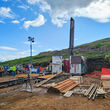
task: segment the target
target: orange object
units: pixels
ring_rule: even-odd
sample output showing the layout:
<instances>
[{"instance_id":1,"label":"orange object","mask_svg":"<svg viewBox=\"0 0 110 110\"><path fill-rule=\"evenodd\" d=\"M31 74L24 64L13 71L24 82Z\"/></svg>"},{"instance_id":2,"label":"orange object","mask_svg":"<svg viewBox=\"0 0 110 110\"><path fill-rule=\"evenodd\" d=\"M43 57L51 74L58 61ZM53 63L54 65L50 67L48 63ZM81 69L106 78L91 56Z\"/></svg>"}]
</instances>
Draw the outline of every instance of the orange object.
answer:
<instances>
[{"instance_id":1,"label":"orange object","mask_svg":"<svg viewBox=\"0 0 110 110\"><path fill-rule=\"evenodd\" d=\"M52 88L58 89L60 92L65 93L78 85L79 84L70 79L67 79L53 86Z\"/></svg>"},{"instance_id":2,"label":"orange object","mask_svg":"<svg viewBox=\"0 0 110 110\"><path fill-rule=\"evenodd\" d=\"M55 75L51 74L50 75L46 75L38 77L39 78L47 79Z\"/></svg>"},{"instance_id":3,"label":"orange object","mask_svg":"<svg viewBox=\"0 0 110 110\"><path fill-rule=\"evenodd\" d=\"M17 77L15 78L22 78L20 77L26 78L27 76L27 74L20 74L15 76ZM37 77L41 75L38 74L30 74L30 77Z\"/></svg>"}]
</instances>

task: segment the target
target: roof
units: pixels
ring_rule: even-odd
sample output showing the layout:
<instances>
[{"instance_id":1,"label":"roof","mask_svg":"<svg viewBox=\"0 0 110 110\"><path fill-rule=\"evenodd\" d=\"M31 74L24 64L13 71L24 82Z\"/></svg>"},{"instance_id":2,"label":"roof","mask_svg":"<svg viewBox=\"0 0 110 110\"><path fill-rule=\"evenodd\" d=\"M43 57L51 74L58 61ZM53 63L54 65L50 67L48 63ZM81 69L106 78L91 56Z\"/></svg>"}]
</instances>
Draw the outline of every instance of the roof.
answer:
<instances>
[{"instance_id":1,"label":"roof","mask_svg":"<svg viewBox=\"0 0 110 110\"><path fill-rule=\"evenodd\" d=\"M81 64L82 62L82 57L80 56L71 56L71 64Z\"/></svg>"}]
</instances>

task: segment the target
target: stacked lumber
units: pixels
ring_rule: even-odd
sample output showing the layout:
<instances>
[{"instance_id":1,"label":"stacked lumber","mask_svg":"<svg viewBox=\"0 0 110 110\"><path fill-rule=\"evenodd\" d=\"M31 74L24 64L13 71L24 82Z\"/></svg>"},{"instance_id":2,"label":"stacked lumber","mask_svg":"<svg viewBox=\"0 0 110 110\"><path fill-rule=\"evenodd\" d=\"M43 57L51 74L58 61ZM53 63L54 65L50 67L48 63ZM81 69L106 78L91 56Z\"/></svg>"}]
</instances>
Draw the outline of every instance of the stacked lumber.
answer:
<instances>
[{"instance_id":1,"label":"stacked lumber","mask_svg":"<svg viewBox=\"0 0 110 110\"><path fill-rule=\"evenodd\" d=\"M84 96L88 96L90 92L94 86L96 84L92 84L89 89L85 92Z\"/></svg>"},{"instance_id":2,"label":"stacked lumber","mask_svg":"<svg viewBox=\"0 0 110 110\"><path fill-rule=\"evenodd\" d=\"M74 76L70 77L70 79L80 84L81 83L83 83L83 77L81 76Z\"/></svg>"},{"instance_id":3,"label":"stacked lumber","mask_svg":"<svg viewBox=\"0 0 110 110\"><path fill-rule=\"evenodd\" d=\"M49 88L48 92L58 92L65 93L78 85L79 84L70 79L67 79L59 83L54 86Z\"/></svg>"},{"instance_id":4,"label":"stacked lumber","mask_svg":"<svg viewBox=\"0 0 110 110\"><path fill-rule=\"evenodd\" d=\"M38 84L37 83L36 87L39 87L47 82L53 78L63 73L64 72L60 72L58 73L54 75L53 75L47 79L42 81Z\"/></svg>"},{"instance_id":5,"label":"stacked lumber","mask_svg":"<svg viewBox=\"0 0 110 110\"><path fill-rule=\"evenodd\" d=\"M110 88L110 80L102 80L102 82L103 88L108 89Z\"/></svg>"},{"instance_id":6,"label":"stacked lumber","mask_svg":"<svg viewBox=\"0 0 110 110\"><path fill-rule=\"evenodd\" d=\"M110 80L110 75L101 75L101 80Z\"/></svg>"},{"instance_id":7,"label":"stacked lumber","mask_svg":"<svg viewBox=\"0 0 110 110\"><path fill-rule=\"evenodd\" d=\"M91 99L94 100L96 96L97 86L96 84L92 84L89 89L88 89L84 95L85 96L89 97L87 98L89 99L93 98Z\"/></svg>"},{"instance_id":8,"label":"stacked lumber","mask_svg":"<svg viewBox=\"0 0 110 110\"><path fill-rule=\"evenodd\" d=\"M18 74L20 75L16 75L15 78L27 78L28 74ZM40 75L38 74L30 74L30 77L38 77Z\"/></svg>"},{"instance_id":9,"label":"stacked lumber","mask_svg":"<svg viewBox=\"0 0 110 110\"><path fill-rule=\"evenodd\" d=\"M47 79L55 75L53 74L49 74L51 75L46 75L38 77L39 78L43 79Z\"/></svg>"},{"instance_id":10,"label":"stacked lumber","mask_svg":"<svg viewBox=\"0 0 110 110\"><path fill-rule=\"evenodd\" d=\"M88 99L96 100L94 99L97 97L101 97L105 98L105 94L106 92L102 89L104 88L98 88L96 84L92 84L89 89L85 92L84 96L88 97Z\"/></svg>"}]
</instances>

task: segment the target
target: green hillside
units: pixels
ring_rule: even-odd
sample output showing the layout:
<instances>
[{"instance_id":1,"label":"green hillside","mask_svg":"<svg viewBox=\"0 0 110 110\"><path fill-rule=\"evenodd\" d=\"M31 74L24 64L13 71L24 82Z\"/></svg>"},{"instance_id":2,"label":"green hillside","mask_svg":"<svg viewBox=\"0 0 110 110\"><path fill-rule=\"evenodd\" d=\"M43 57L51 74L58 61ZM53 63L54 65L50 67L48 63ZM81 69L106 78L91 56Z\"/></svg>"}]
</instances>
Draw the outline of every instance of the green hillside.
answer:
<instances>
[{"instance_id":1,"label":"green hillside","mask_svg":"<svg viewBox=\"0 0 110 110\"><path fill-rule=\"evenodd\" d=\"M85 44L75 47L74 52L75 50L75 55L80 56L84 56L88 58L101 58L99 57L104 58L110 60L110 38L105 38L107 39L104 39L93 42ZM33 64L38 64L47 63L51 61L51 57L55 55L61 55L65 58L68 58L69 57L68 50L69 49L62 49L64 50L56 51L43 52L37 55L33 56ZM1 62L0 65L9 64L15 65L16 64L22 64L29 63L30 61L30 57L24 57L26 58L22 58L8 61L4 62Z\"/></svg>"}]
</instances>

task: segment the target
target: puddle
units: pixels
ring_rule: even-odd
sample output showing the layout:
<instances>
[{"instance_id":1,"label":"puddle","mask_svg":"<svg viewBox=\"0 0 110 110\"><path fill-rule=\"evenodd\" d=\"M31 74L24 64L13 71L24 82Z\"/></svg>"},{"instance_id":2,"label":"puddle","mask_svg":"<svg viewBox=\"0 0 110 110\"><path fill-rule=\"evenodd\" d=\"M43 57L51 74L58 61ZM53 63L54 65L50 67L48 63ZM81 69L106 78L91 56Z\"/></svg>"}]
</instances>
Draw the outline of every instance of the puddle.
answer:
<instances>
[{"instance_id":1,"label":"puddle","mask_svg":"<svg viewBox=\"0 0 110 110\"><path fill-rule=\"evenodd\" d=\"M15 93L16 92L24 92L22 91L27 92L34 92L40 94L46 94L47 93L47 89L43 88L32 88L32 91L31 89L28 85L27 89L25 84L23 84L23 86L21 88L8 91L1 93L0 92L0 96L2 96Z\"/></svg>"},{"instance_id":2,"label":"puddle","mask_svg":"<svg viewBox=\"0 0 110 110\"><path fill-rule=\"evenodd\" d=\"M12 90L1 93L0 92L0 96L11 94L16 93L14 92L19 92L23 89L20 88L18 89Z\"/></svg>"},{"instance_id":3,"label":"puddle","mask_svg":"<svg viewBox=\"0 0 110 110\"><path fill-rule=\"evenodd\" d=\"M2 102L4 103L0 103L0 106L4 106L8 104L7 102Z\"/></svg>"},{"instance_id":4,"label":"puddle","mask_svg":"<svg viewBox=\"0 0 110 110\"><path fill-rule=\"evenodd\" d=\"M47 89L41 88L33 88L32 91L29 87L28 89L22 89L22 91L30 92L34 92L40 94L46 94L47 93Z\"/></svg>"}]
</instances>

